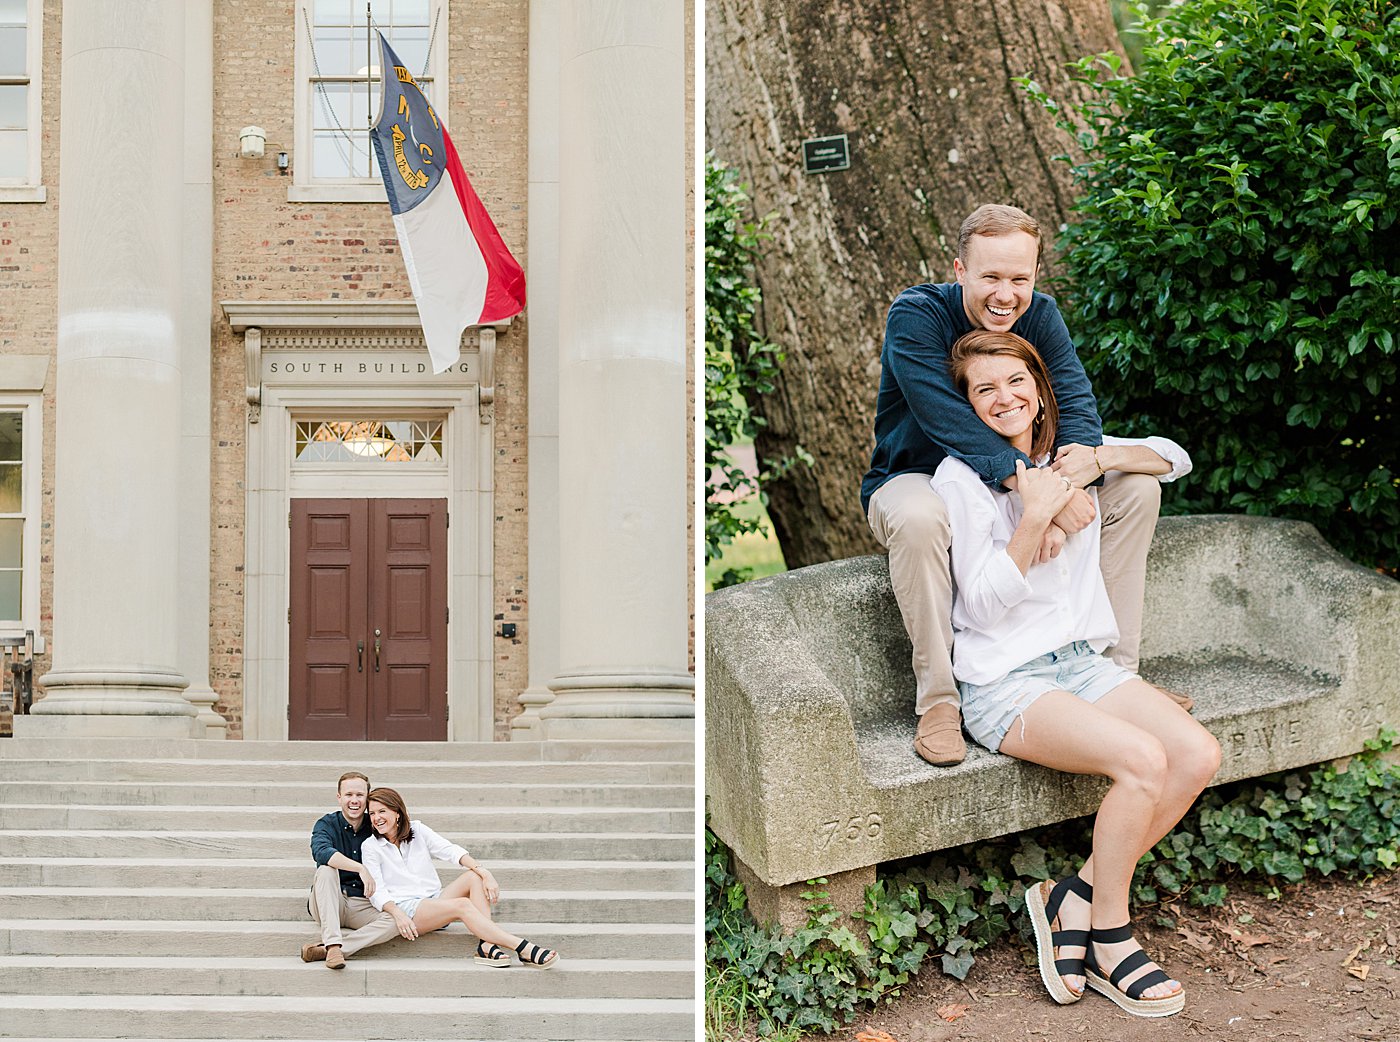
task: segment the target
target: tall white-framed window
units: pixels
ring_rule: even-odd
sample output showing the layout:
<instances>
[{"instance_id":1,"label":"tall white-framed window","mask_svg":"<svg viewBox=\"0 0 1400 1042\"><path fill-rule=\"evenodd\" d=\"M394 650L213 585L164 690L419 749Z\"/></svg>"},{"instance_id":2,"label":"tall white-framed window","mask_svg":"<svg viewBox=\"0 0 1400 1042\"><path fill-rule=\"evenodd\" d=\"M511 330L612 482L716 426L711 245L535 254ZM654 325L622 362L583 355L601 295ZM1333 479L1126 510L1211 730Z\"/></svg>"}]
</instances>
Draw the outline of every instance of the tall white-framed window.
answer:
<instances>
[{"instance_id":1,"label":"tall white-framed window","mask_svg":"<svg viewBox=\"0 0 1400 1042\"><path fill-rule=\"evenodd\" d=\"M390 44L427 93L435 109L446 112L447 0L296 0L294 15L296 20L296 109L292 184L289 188L289 201L384 202L385 197L369 135L368 124L377 111L380 96L378 43L367 22L372 19L374 30L384 32Z\"/></svg>"},{"instance_id":2,"label":"tall white-framed window","mask_svg":"<svg viewBox=\"0 0 1400 1042\"><path fill-rule=\"evenodd\" d=\"M42 640L39 624L40 606L39 543L41 522L42 400L40 395L0 394L0 634L22 635L25 630L32 630Z\"/></svg>"},{"instance_id":3,"label":"tall white-framed window","mask_svg":"<svg viewBox=\"0 0 1400 1042\"><path fill-rule=\"evenodd\" d=\"M41 181L41 128L42 0L0 0L0 202L44 202L47 195Z\"/></svg>"}]
</instances>

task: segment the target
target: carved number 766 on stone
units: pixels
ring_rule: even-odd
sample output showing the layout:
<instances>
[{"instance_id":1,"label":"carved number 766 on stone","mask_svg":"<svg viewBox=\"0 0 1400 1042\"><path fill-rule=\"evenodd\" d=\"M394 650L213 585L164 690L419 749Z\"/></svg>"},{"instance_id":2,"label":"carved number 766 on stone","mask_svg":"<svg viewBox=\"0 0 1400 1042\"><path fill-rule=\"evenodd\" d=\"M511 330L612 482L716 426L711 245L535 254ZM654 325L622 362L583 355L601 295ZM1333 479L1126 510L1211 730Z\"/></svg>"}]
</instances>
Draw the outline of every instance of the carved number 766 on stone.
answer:
<instances>
[{"instance_id":1,"label":"carved number 766 on stone","mask_svg":"<svg viewBox=\"0 0 1400 1042\"><path fill-rule=\"evenodd\" d=\"M879 837L882 827L882 819L879 813L872 812L867 814L854 816L844 821L837 819L824 822L817 828L818 849L824 849L829 846L833 839L838 837L848 842L857 842L863 839L873 839Z\"/></svg>"}]
</instances>

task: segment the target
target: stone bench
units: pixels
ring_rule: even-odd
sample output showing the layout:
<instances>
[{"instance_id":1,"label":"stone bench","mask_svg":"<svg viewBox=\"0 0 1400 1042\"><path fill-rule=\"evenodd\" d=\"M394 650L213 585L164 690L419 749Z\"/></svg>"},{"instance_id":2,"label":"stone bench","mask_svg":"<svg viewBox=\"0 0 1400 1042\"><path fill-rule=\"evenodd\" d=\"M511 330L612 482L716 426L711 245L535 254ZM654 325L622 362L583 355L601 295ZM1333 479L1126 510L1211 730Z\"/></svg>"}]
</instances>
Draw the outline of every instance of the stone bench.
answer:
<instances>
[{"instance_id":1,"label":"stone bench","mask_svg":"<svg viewBox=\"0 0 1400 1042\"><path fill-rule=\"evenodd\" d=\"M882 555L818 565L715 592L706 597L706 787L710 828L731 848L759 920L805 923L801 882L826 876L834 905L847 911L857 908L878 864L1076 817L1095 807L1107 784L1100 779L1069 776L970 746L968 759L953 769L926 765L912 750L914 689L909 647ZM1383 724L1400 725L1400 583L1344 560L1306 523L1245 516L1162 518L1150 554L1143 646L1143 676L1196 698L1195 716L1221 740L1223 761L1217 784L1354 754Z\"/></svg>"}]
</instances>

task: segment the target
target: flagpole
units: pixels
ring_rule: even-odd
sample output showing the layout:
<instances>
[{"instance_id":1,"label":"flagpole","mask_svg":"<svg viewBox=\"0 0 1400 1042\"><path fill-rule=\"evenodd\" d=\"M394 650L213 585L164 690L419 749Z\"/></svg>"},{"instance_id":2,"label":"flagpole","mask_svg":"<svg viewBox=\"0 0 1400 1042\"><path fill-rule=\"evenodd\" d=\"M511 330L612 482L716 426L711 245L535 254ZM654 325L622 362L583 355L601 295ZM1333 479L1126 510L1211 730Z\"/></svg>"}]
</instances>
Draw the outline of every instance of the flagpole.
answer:
<instances>
[{"instance_id":1,"label":"flagpole","mask_svg":"<svg viewBox=\"0 0 1400 1042\"><path fill-rule=\"evenodd\" d=\"M372 0L366 0L367 28L366 51L366 76L367 130L372 131L374 123L375 114L372 108L372 36L373 32L372 23Z\"/></svg>"}]
</instances>

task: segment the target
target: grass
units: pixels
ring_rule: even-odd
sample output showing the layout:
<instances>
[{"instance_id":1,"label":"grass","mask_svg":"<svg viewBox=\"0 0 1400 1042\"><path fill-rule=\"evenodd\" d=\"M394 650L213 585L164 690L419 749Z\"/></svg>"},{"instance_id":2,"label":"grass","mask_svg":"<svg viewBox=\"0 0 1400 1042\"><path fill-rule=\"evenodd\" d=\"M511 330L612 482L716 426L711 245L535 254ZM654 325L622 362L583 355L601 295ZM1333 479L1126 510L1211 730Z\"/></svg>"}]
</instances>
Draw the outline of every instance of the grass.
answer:
<instances>
[{"instance_id":1,"label":"grass","mask_svg":"<svg viewBox=\"0 0 1400 1042\"><path fill-rule=\"evenodd\" d=\"M752 568L750 578L754 579L785 571L786 567L780 547L775 537L765 509L759 499L755 498L741 503L735 513L742 517L759 519L763 525L759 532L739 537L726 547L721 555L706 566L706 592L714 590L714 584L727 569Z\"/></svg>"},{"instance_id":2,"label":"grass","mask_svg":"<svg viewBox=\"0 0 1400 1042\"><path fill-rule=\"evenodd\" d=\"M748 1042L761 1037L766 1042L796 1042L804 1035L801 1030L775 1023L768 1017L761 999L751 992L751 982L730 965L717 970L707 962L705 988L705 1042Z\"/></svg>"}]
</instances>

